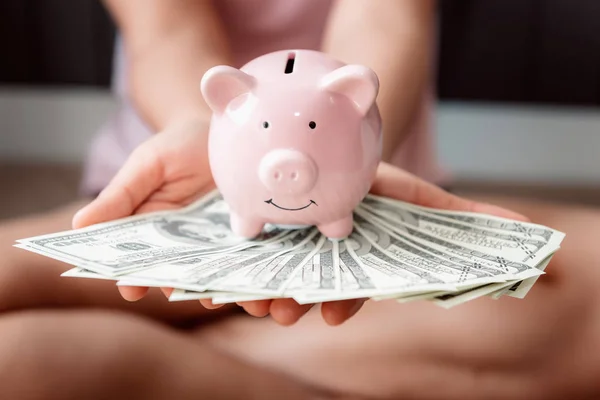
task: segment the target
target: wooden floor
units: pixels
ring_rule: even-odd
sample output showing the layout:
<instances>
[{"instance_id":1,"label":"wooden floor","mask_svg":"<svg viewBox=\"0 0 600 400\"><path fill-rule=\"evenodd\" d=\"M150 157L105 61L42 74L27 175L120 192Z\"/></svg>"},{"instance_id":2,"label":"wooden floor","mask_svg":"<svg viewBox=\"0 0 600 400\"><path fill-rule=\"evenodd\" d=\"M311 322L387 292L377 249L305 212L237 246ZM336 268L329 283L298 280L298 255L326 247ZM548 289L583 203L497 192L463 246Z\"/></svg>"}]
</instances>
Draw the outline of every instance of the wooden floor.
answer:
<instances>
[{"instance_id":1,"label":"wooden floor","mask_svg":"<svg viewBox=\"0 0 600 400\"><path fill-rule=\"evenodd\" d=\"M52 164L34 164L0 163L0 182L2 186L2 195L0 199L0 220L43 211L62 205L77 198L81 169L79 165ZM600 187L549 187L521 184L517 185L509 183L501 184L488 184L480 182L457 182L454 188L456 192L466 195L470 193L489 193L516 196L531 197L549 200L571 202L595 205L600 205Z\"/></svg>"}]
</instances>

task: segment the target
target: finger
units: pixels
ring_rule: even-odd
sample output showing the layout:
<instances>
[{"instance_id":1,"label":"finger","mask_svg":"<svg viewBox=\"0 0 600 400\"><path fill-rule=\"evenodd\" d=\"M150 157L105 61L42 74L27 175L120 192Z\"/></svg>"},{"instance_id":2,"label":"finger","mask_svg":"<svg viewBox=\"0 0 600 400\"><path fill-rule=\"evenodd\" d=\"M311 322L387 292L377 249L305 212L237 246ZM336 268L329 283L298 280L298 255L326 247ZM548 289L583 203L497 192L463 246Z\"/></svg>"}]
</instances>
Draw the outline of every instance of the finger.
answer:
<instances>
[{"instance_id":1,"label":"finger","mask_svg":"<svg viewBox=\"0 0 600 400\"><path fill-rule=\"evenodd\" d=\"M449 210L481 213L488 214L510 219L517 220L528 221L528 218L520 214L494 205L472 201L452 194L405 171L382 162L379 167L377 176L371 188L372 193L427 207Z\"/></svg>"},{"instance_id":2,"label":"finger","mask_svg":"<svg viewBox=\"0 0 600 400\"><path fill-rule=\"evenodd\" d=\"M259 300L257 301L238 302L237 304L243 308L247 313L255 317L261 318L267 316L269 313L271 302L271 300Z\"/></svg>"},{"instance_id":3,"label":"finger","mask_svg":"<svg viewBox=\"0 0 600 400\"><path fill-rule=\"evenodd\" d=\"M173 288L160 288L161 292L163 293L166 298L169 298L174 290Z\"/></svg>"},{"instance_id":4,"label":"finger","mask_svg":"<svg viewBox=\"0 0 600 400\"><path fill-rule=\"evenodd\" d=\"M313 304L300 305L294 299L275 299L271 302L270 311L271 317L280 324L286 326L292 325L295 323L312 308Z\"/></svg>"},{"instance_id":5,"label":"finger","mask_svg":"<svg viewBox=\"0 0 600 400\"><path fill-rule=\"evenodd\" d=\"M144 297L148 293L149 289L148 287L124 286L118 286L118 289L121 295L125 300L133 302L137 301Z\"/></svg>"},{"instance_id":6,"label":"finger","mask_svg":"<svg viewBox=\"0 0 600 400\"><path fill-rule=\"evenodd\" d=\"M179 204L160 202L156 202L151 199L151 203L145 203L137 209L135 210L135 214L140 214L149 213L157 211L162 211L175 210L179 209L183 206Z\"/></svg>"},{"instance_id":7,"label":"finger","mask_svg":"<svg viewBox=\"0 0 600 400\"><path fill-rule=\"evenodd\" d=\"M322 316L326 323L333 326L340 325L357 313L363 305L366 299L353 299L351 300L328 302L322 304L321 311Z\"/></svg>"},{"instance_id":8,"label":"finger","mask_svg":"<svg viewBox=\"0 0 600 400\"><path fill-rule=\"evenodd\" d=\"M168 175L168 171L165 171L165 178L162 186L151 194L141 206L136 209L136 213L139 213L142 208L150 203L157 203L160 208L167 207L174 205L187 205L196 201L215 188L211 175L193 165L188 167L192 172L182 176L173 177Z\"/></svg>"},{"instance_id":9,"label":"finger","mask_svg":"<svg viewBox=\"0 0 600 400\"><path fill-rule=\"evenodd\" d=\"M207 309L216 309L220 308L225 305L223 304L213 304L212 299L201 299L199 300L201 304L201 305Z\"/></svg>"},{"instance_id":10,"label":"finger","mask_svg":"<svg viewBox=\"0 0 600 400\"><path fill-rule=\"evenodd\" d=\"M75 229L132 215L138 206L154 191L162 185L164 174L164 168L159 154L156 150L156 143L162 135L157 135L141 145L134 151L126 162L109 184L94 201L76 213L72 224Z\"/></svg>"}]
</instances>

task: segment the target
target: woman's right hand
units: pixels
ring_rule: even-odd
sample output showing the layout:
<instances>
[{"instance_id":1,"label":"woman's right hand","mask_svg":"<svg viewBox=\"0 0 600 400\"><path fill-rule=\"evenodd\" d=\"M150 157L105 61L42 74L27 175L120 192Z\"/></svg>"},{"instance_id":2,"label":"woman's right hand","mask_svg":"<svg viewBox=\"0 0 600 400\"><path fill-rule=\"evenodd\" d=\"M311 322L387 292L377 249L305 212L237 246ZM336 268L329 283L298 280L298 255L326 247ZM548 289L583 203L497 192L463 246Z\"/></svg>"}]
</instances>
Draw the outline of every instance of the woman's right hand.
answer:
<instances>
[{"instance_id":1,"label":"woman's right hand","mask_svg":"<svg viewBox=\"0 0 600 400\"><path fill-rule=\"evenodd\" d=\"M152 137L135 149L117 174L99 196L75 215L73 221L73 227L77 228L138 214L155 211L180 208L189 204L214 188L207 155L207 139L209 122L198 118L184 120L176 123Z\"/></svg>"},{"instance_id":2,"label":"woman's right hand","mask_svg":"<svg viewBox=\"0 0 600 400\"><path fill-rule=\"evenodd\" d=\"M208 161L207 140L209 121L203 118L196 117L181 120L173 124L163 131L154 135L135 150L109 184L95 200L77 212L73 219L73 227L76 229L137 214L162 210L177 209L190 204L214 188L214 185ZM136 301L144 297L149 289L145 287L134 287L120 286L119 290L124 298L130 301Z\"/></svg>"}]
</instances>

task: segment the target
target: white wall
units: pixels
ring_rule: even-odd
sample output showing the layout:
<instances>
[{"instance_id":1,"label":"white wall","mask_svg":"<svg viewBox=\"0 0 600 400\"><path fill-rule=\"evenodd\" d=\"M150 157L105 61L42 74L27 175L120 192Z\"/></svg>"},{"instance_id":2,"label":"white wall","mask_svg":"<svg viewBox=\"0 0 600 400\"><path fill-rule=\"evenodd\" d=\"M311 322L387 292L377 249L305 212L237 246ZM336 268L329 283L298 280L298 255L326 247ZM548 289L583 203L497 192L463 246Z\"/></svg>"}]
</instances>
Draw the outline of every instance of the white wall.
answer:
<instances>
[{"instance_id":1,"label":"white wall","mask_svg":"<svg viewBox=\"0 0 600 400\"><path fill-rule=\"evenodd\" d=\"M531 182L567 184L600 184L600 110L590 110L559 108L521 108L502 106L454 104L442 104L437 115L438 149L441 158L457 176L472 179L505 180Z\"/></svg>"},{"instance_id":2,"label":"white wall","mask_svg":"<svg viewBox=\"0 0 600 400\"><path fill-rule=\"evenodd\" d=\"M22 160L61 161L76 162L81 160L93 135L116 106L115 102L107 92L83 90L14 90L2 89L0 93L0 160Z\"/></svg>"},{"instance_id":3,"label":"white wall","mask_svg":"<svg viewBox=\"0 0 600 400\"><path fill-rule=\"evenodd\" d=\"M583 110L560 108L522 108L486 105L448 104L440 104L436 118L438 135L438 150L443 163L459 178L492 180L533 181L564 184L600 184L600 110ZM92 136L116 105L108 93L95 91L41 91L0 89L0 159L66 161L80 161Z\"/></svg>"}]
</instances>

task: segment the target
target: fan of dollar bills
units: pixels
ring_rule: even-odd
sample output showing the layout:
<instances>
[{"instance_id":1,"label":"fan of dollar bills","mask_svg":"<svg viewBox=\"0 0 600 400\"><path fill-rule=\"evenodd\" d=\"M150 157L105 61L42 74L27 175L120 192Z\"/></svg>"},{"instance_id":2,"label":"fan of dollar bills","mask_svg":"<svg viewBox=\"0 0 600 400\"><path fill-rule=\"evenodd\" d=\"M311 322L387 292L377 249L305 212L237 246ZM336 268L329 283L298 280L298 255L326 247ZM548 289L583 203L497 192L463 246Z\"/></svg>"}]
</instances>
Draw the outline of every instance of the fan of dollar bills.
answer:
<instances>
[{"instance_id":1,"label":"fan of dollar bills","mask_svg":"<svg viewBox=\"0 0 600 400\"><path fill-rule=\"evenodd\" d=\"M393 299L402 302L429 300L444 307L451 307L482 296L489 296L496 299L504 295L523 298L535 283L564 239L565 234L544 226L473 213L455 212L426 208L395 200L369 195L355 210L355 228L349 239L332 241L321 235L316 228L286 230L267 225L260 237L250 240L237 237L230 231L228 207L216 190L194 204L179 210L130 217L81 229L18 240L14 246L76 266L62 275L68 277L115 280L119 285L175 288L169 300L178 301L211 298L214 304L285 297L294 299L301 304L356 298Z\"/></svg>"}]
</instances>

